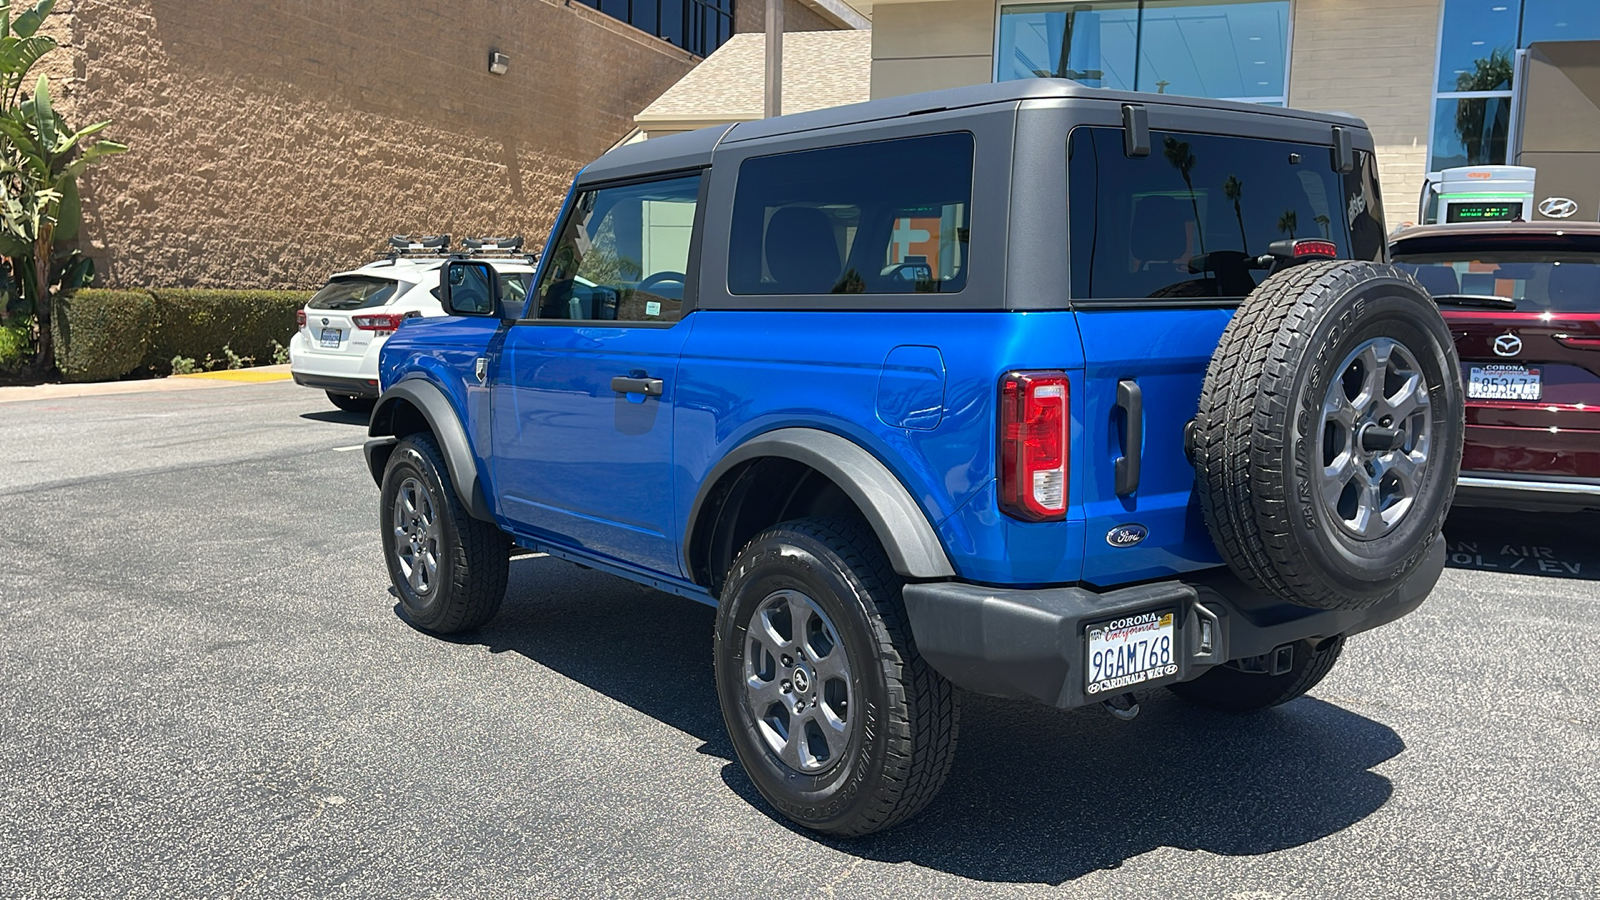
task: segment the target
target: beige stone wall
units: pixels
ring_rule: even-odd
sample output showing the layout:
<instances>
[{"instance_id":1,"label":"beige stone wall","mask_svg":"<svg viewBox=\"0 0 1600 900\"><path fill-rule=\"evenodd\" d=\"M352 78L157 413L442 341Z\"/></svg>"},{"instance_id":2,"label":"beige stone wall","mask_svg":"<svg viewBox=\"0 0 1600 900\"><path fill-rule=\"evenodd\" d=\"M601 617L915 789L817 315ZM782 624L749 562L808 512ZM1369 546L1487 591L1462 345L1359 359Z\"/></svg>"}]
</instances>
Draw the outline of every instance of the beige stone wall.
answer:
<instances>
[{"instance_id":1,"label":"beige stone wall","mask_svg":"<svg viewBox=\"0 0 1600 900\"><path fill-rule=\"evenodd\" d=\"M873 30L871 97L878 98L988 82L993 79L993 53L996 4L993 0L933 0L929 2L877 3L873 9Z\"/></svg>"},{"instance_id":2,"label":"beige stone wall","mask_svg":"<svg viewBox=\"0 0 1600 900\"><path fill-rule=\"evenodd\" d=\"M1371 128L1377 148L1386 219L1391 228L1416 219L1418 198L1425 174L1441 0L1294 0L1289 105L1303 109L1344 111L1363 118Z\"/></svg>"},{"instance_id":3,"label":"beige stone wall","mask_svg":"<svg viewBox=\"0 0 1600 900\"><path fill-rule=\"evenodd\" d=\"M84 249L98 259L102 285L190 285L281 288L315 286L332 271L369 261L391 233L524 234L532 246L542 242L572 174L632 129L631 117L690 69L695 57L586 7L542 0L76 0L57 15L70 81L62 85L74 121L114 120L106 134L130 145L132 151L97 168L86 180ZM506 77L487 73L490 48L511 56Z\"/></svg>"},{"instance_id":4,"label":"beige stone wall","mask_svg":"<svg viewBox=\"0 0 1600 900\"><path fill-rule=\"evenodd\" d=\"M796 0L785 0L784 13L784 32L793 32L833 30L840 27L826 19L810 7ZM735 0L734 9L734 33L761 32L766 31L766 0Z\"/></svg>"}]
</instances>

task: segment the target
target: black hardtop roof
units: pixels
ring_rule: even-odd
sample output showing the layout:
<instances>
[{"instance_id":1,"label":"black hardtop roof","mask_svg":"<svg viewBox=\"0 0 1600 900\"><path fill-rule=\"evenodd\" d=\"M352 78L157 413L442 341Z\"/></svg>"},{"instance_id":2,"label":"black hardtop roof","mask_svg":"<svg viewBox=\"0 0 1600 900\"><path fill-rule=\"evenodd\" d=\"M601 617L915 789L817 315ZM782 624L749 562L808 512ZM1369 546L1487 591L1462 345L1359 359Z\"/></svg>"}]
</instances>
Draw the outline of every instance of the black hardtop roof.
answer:
<instances>
[{"instance_id":1,"label":"black hardtop roof","mask_svg":"<svg viewBox=\"0 0 1600 900\"><path fill-rule=\"evenodd\" d=\"M854 124L895 119L924 113L1039 100L1070 99L1223 111L1306 120L1365 130L1365 122L1348 114L1269 107L1258 104L1171 95L1117 91L1088 87L1066 79L1027 79L954 88L889 98L771 118L717 126L628 144L608 152L583 170L579 177L584 182L618 179L708 165L715 147L724 142L738 142Z\"/></svg>"}]
</instances>

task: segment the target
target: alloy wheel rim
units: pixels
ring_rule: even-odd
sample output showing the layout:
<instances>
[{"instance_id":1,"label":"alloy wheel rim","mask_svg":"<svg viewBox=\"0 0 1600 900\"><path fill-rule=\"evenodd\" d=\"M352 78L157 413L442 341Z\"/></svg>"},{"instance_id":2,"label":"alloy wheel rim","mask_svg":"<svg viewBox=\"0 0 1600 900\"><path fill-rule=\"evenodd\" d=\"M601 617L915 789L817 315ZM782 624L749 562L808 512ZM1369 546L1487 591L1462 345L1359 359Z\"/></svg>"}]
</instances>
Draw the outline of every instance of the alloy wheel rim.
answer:
<instances>
[{"instance_id":1,"label":"alloy wheel rim","mask_svg":"<svg viewBox=\"0 0 1600 900\"><path fill-rule=\"evenodd\" d=\"M395 498L392 513L392 532L395 546L394 554L403 578L413 591L420 595L428 595L434 588L438 574L440 534L439 520L429 493L419 479L409 476L401 484Z\"/></svg>"},{"instance_id":2,"label":"alloy wheel rim","mask_svg":"<svg viewBox=\"0 0 1600 900\"><path fill-rule=\"evenodd\" d=\"M857 728L852 680L848 657L833 623L814 600L797 590L779 590L767 596L756 609L747 632L748 645L743 673L746 701L757 731L765 744L787 768L808 775L821 774L843 759Z\"/></svg>"},{"instance_id":3,"label":"alloy wheel rim","mask_svg":"<svg viewBox=\"0 0 1600 900\"><path fill-rule=\"evenodd\" d=\"M1316 498L1322 510L1345 534L1359 541L1379 540L1399 526L1414 505L1426 477L1432 449L1432 423L1429 386L1416 358L1404 344L1386 336L1365 341L1348 354L1328 388L1321 409L1319 436L1322 466L1316 477Z\"/></svg>"}]
</instances>

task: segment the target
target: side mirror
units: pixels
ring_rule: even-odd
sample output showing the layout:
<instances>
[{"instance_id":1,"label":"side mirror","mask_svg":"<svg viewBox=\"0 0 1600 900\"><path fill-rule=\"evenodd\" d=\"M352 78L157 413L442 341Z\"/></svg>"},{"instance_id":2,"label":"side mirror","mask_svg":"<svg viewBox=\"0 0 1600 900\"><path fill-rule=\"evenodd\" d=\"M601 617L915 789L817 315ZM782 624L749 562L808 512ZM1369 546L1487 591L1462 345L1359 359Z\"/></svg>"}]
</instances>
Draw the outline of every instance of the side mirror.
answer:
<instances>
[{"instance_id":1,"label":"side mirror","mask_svg":"<svg viewBox=\"0 0 1600 900\"><path fill-rule=\"evenodd\" d=\"M440 269L440 302L446 315L496 317L500 315L499 279L489 263L478 261L450 260Z\"/></svg>"}]
</instances>

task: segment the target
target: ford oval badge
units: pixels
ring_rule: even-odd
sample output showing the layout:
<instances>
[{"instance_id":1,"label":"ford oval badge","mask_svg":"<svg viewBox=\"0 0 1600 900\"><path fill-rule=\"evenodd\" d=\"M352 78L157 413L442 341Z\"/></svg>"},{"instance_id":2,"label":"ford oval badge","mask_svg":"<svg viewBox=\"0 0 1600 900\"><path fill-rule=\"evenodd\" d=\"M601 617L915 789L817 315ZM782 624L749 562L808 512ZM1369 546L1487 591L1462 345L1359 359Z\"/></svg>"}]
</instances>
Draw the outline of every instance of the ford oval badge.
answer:
<instances>
[{"instance_id":1,"label":"ford oval badge","mask_svg":"<svg viewBox=\"0 0 1600 900\"><path fill-rule=\"evenodd\" d=\"M1142 525L1130 523L1113 528L1106 534L1106 541L1110 546L1121 548L1131 547L1140 543L1148 536L1148 530Z\"/></svg>"}]
</instances>

